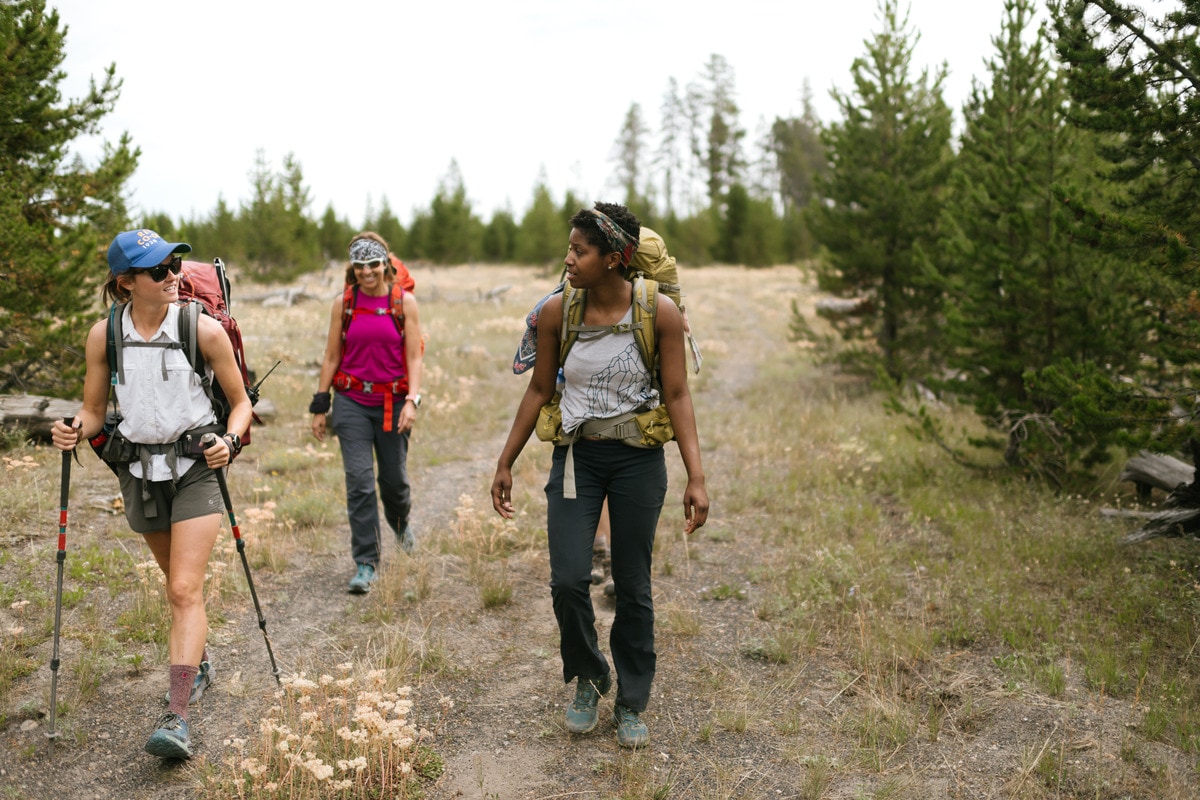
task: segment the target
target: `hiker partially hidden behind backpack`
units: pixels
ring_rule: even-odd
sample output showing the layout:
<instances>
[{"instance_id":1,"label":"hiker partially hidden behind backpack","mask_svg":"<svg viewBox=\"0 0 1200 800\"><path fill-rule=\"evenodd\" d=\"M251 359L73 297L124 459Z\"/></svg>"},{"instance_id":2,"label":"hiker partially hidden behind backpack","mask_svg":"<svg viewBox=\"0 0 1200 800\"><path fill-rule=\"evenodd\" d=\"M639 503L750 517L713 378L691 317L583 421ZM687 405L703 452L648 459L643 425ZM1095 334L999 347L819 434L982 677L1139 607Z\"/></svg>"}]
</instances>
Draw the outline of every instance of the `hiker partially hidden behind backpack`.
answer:
<instances>
[{"instance_id":1,"label":"hiker partially hidden behind backpack","mask_svg":"<svg viewBox=\"0 0 1200 800\"><path fill-rule=\"evenodd\" d=\"M113 382L108 355L109 317L97 322L88 333L85 350L86 366L82 408L70 426L59 420L51 428L55 446L66 452L99 435L104 427L110 384L122 416L104 456L118 474L127 522L134 531L142 534L165 577L172 618L168 644L169 677L168 711L160 716L144 749L163 758L190 758L187 706L198 699L213 678L205 646L207 626L203 587L208 561L218 534L224 508L215 470L224 468L237 452L251 422L252 407L230 339L220 323L204 314L197 318L196 341L206 366L203 373L223 386L230 413L223 428L201 378L187 358L181 336L179 294L182 253L191 252L188 244L167 242L151 229L118 233L107 252L110 276L102 291L121 318L122 377ZM209 431L224 433L207 450L200 447L200 436Z\"/></svg>"},{"instance_id":2,"label":"hiker partially hidden behind backpack","mask_svg":"<svg viewBox=\"0 0 1200 800\"><path fill-rule=\"evenodd\" d=\"M494 509L505 519L514 516L512 467L532 432L555 445L546 491L551 594L559 629L564 682L576 681L575 699L566 710L566 728L573 733L589 733L598 724L598 700L612 686L611 669L598 644L590 590L593 541L603 504L608 499L616 609L609 642L617 679L614 715L617 743L624 747L644 747L650 736L640 716L648 704L655 668L651 560L654 537L668 484L663 443L675 438L689 480L683 492L684 531L689 534L705 524L709 506L692 403L686 379L686 349L682 316L674 302L660 293L654 280L625 280L639 242L639 220L622 205L600 203L573 216L566 259L567 289L546 299L536 323L538 353L531 378L498 461L491 492ZM556 386L561 363L564 380L560 390Z\"/></svg>"}]
</instances>

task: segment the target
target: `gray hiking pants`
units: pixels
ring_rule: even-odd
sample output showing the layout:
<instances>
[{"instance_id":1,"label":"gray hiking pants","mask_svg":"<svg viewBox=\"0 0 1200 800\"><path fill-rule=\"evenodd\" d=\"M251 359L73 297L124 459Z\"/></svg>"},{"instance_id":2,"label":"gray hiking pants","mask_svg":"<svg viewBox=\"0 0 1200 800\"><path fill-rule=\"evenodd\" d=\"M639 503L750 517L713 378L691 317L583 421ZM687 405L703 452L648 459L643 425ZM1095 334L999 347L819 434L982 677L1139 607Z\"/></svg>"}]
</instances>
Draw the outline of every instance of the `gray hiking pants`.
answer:
<instances>
[{"instance_id":1,"label":"gray hiking pants","mask_svg":"<svg viewBox=\"0 0 1200 800\"><path fill-rule=\"evenodd\" d=\"M394 417L388 431L383 430L383 408L364 406L335 392L331 416L331 427L339 441L345 474L348 516L351 532L351 552L355 564L378 565L380 553L380 527L378 501L382 499L385 521L394 533L399 533L408 523L411 506L411 490L406 467L409 433L396 433L395 423L404 404L398 404L393 411ZM378 495L376 491L375 460L378 460Z\"/></svg>"},{"instance_id":2,"label":"gray hiking pants","mask_svg":"<svg viewBox=\"0 0 1200 800\"><path fill-rule=\"evenodd\" d=\"M656 667L651 572L652 550L656 530L668 483L663 448L639 449L614 441L582 441L574 443L576 499L563 499L563 477L568 447L555 447L549 479L545 487L548 504L548 527L552 602L559 628L564 681L568 683L577 677L597 679L609 674L609 665L599 649L591 593L591 569L594 537L604 498L608 498L611 527L610 544L612 575L616 591L616 610L609 641L618 684L616 702L640 713L646 708Z\"/></svg>"}]
</instances>

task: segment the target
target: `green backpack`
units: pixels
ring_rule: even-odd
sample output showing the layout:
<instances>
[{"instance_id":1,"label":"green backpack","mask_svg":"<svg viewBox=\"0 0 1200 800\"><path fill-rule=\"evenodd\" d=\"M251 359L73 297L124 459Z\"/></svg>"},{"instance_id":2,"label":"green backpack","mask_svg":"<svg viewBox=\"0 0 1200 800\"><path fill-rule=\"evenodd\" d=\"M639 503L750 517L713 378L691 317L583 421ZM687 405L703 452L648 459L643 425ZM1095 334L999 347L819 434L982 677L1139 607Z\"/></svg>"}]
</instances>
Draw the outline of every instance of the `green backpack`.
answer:
<instances>
[{"instance_id":1,"label":"green backpack","mask_svg":"<svg viewBox=\"0 0 1200 800\"><path fill-rule=\"evenodd\" d=\"M562 322L560 341L560 365L565 363L568 354L580 333L614 334L632 332L641 357L651 376L652 387L661 393L659 355L657 350L655 324L659 286L656 281L644 278L639 274L633 278L632 321L613 325L585 325L583 321L587 289L573 289L568 283L563 287ZM535 430L538 439L558 445L567 445L585 436L620 440L631 446L646 448L660 447L675 437L665 403L639 413L633 412L606 420L590 420L568 435L562 430L561 393L556 391L550 401L541 408Z\"/></svg>"}]
</instances>

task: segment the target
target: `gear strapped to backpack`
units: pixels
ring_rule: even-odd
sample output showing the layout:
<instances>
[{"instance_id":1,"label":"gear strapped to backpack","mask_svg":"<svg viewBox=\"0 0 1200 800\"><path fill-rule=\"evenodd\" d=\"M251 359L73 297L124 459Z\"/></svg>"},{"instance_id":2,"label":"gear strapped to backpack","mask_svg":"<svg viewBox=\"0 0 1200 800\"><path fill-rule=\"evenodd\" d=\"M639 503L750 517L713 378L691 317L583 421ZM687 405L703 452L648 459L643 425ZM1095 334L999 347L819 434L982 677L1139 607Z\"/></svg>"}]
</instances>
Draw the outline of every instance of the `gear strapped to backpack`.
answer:
<instances>
[{"instance_id":1,"label":"gear strapped to backpack","mask_svg":"<svg viewBox=\"0 0 1200 800\"><path fill-rule=\"evenodd\" d=\"M94 451L115 473L119 465L130 463L152 453L167 453L171 458L181 456L197 457L203 454L202 435L211 432L223 435L231 408L225 393L216 377L210 377L206 362L199 348L197 331L199 315L206 314L219 321L230 340L243 383L252 405L258 404L260 381L252 386L239 326L229 312L230 286L222 260L216 257L212 263L183 261L179 282L179 303L178 342L125 342L122 328L125 303L114 303L109 309L106 344L106 354L111 377L109 392L112 408L107 414L101 431L89 440ZM118 426L122 419L113 387L124 382L123 348L130 346L181 350L199 379L216 417L216 423L187 431L178 442L166 444L142 444L130 442L121 435ZM243 447L252 441L249 428L241 439ZM254 422L262 422L256 415L251 415Z\"/></svg>"},{"instance_id":2,"label":"gear strapped to backpack","mask_svg":"<svg viewBox=\"0 0 1200 800\"><path fill-rule=\"evenodd\" d=\"M658 283L638 275L633 279L632 300L632 322L605 326L583 324L587 291L566 286L563 290L563 316L560 337L560 365L565 363L569 351L581 333L603 334L633 333L637 348L651 377L652 388L661 396L661 385L655 326L658 303ZM551 400L540 409L535 431L539 439L558 445L568 445L585 436L619 440L631 446L645 448L661 447L675 436L666 407L661 402L653 408L600 420L589 420L568 435L562 429L561 393L556 391Z\"/></svg>"}]
</instances>

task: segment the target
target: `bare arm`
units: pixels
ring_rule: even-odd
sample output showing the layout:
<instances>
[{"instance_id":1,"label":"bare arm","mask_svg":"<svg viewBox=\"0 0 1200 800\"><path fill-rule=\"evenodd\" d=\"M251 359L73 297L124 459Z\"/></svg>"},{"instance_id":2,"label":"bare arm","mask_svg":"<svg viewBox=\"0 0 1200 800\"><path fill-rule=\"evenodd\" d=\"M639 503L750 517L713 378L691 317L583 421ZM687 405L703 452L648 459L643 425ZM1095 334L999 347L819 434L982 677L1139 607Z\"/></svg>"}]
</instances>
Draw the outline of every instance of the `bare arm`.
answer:
<instances>
[{"instance_id":1,"label":"bare arm","mask_svg":"<svg viewBox=\"0 0 1200 800\"><path fill-rule=\"evenodd\" d=\"M251 424L252 408L231 343L221 324L213 318L202 315L198 318L197 337L200 351L213 370L216 380L220 383L230 407L226 430L243 437ZM205 452L207 464L214 469L227 465L231 459L228 443L223 437Z\"/></svg>"},{"instance_id":2,"label":"bare arm","mask_svg":"<svg viewBox=\"0 0 1200 800\"><path fill-rule=\"evenodd\" d=\"M493 506L502 517L511 518L514 511L511 501L512 478L511 469L533 431L541 408L553 396L559 368L559 330L561 326L562 294L557 294L547 300L539 315L537 333L537 355L532 376L518 407L511 429L498 461L491 491Z\"/></svg>"},{"instance_id":3,"label":"bare arm","mask_svg":"<svg viewBox=\"0 0 1200 800\"><path fill-rule=\"evenodd\" d=\"M54 445L61 450L72 450L80 440L94 437L102 428L106 411L110 377L106 351L107 325L107 315L91 327L85 345L85 360L86 366L82 407L70 426L57 419L51 427L51 434Z\"/></svg>"},{"instance_id":4,"label":"bare arm","mask_svg":"<svg viewBox=\"0 0 1200 800\"><path fill-rule=\"evenodd\" d=\"M408 395L419 395L423 371L423 356L424 346L420 328L417 302L413 293L406 291L403 298L405 354L408 382ZM405 400L397 425L398 433L411 430L417 414L415 403Z\"/></svg>"},{"instance_id":5,"label":"bare arm","mask_svg":"<svg viewBox=\"0 0 1200 800\"><path fill-rule=\"evenodd\" d=\"M676 306L659 297L655 328L660 360L663 396L688 478L683 500L685 520L685 532L690 533L706 523L709 504L702 464L694 410L687 381L683 315Z\"/></svg>"},{"instance_id":6,"label":"bare arm","mask_svg":"<svg viewBox=\"0 0 1200 800\"><path fill-rule=\"evenodd\" d=\"M338 295L334 299L331 309L327 340L318 383L318 393L328 393L331 389L334 377L341 362L342 352L341 324L342 312L342 296ZM320 441L324 441L326 429L326 414L313 414L311 425L313 436Z\"/></svg>"}]
</instances>

